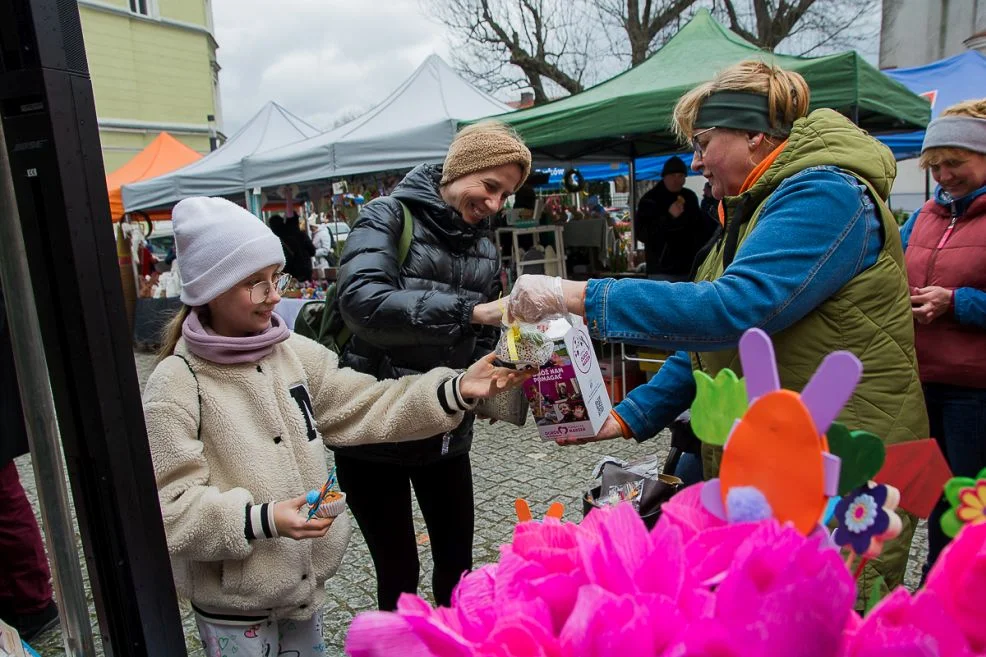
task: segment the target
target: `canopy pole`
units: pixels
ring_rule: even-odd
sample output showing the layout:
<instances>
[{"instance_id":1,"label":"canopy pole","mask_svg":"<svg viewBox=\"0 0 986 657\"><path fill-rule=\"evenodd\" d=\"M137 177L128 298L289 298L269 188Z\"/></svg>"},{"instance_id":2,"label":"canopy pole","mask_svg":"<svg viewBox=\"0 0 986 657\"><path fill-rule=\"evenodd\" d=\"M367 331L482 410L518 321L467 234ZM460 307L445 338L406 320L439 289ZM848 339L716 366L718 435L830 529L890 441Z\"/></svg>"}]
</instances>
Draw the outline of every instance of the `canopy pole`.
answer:
<instances>
[{"instance_id":1,"label":"canopy pole","mask_svg":"<svg viewBox=\"0 0 986 657\"><path fill-rule=\"evenodd\" d=\"M3 127L0 122L0 214L4 219L0 224L0 273L13 349L17 384L19 389L48 552L50 557L54 592L59 604L64 650L71 657L95 657L95 649L75 535L69 508L69 496L65 479L65 469L52 389L32 285Z\"/></svg>"},{"instance_id":2,"label":"canopy pole","mask_svg":"<svg viewBox=\"0 0 986 657\"><path fill-rule=\"evenodd\" d=\"M253 194L252 213L259 219L263 220L263 213L262 194L259 187L253 190Z\"/></svg>"},{"instance_id":3,"label":"canopy pole","mask_svg":"<svg viewBox=\"0 0 986 657\"><path fill-rule=\"evenodd\" d=\"M928 168L924 168L924 175L925 189L924 198L925 202L931 198L930 170Z\"/></svg>"},{"instance_id":4,"label":"canopy pole","mask_svg":"<svg viewBox=\"0 0 986 657\"><path fill-rule=\"evenodd\" d=\"M636 163L635 165L636 154L634 145L630 143L630 157L628 162L629 178L628 190L629 194L628 202L630 221L630 249L631 261L636 265L637 242L635 233L636 215L637 210L636 205Z\"/></svg>"}]
</instances>

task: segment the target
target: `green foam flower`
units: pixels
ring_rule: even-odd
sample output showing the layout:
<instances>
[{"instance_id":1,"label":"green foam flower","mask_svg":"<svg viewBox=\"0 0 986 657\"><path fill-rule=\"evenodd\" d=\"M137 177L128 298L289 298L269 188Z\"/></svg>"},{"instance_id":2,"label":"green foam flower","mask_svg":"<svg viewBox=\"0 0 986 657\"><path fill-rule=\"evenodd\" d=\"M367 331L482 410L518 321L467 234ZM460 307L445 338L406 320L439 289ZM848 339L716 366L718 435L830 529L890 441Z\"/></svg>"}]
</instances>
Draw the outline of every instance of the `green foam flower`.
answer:
<instances>
[{"instance_id":1,"label":"green foam flower","mask_svg":"<svg viewBox=\"0 0 986 657\"><path fill-rule=\"evenodd\" d=\"M745 383L743 379L738 378L732 370L723 368L714 379L698 369L692 373L696 382L696 396L691 408L691 424L693 432L705 443L720 446L724 445L735 422L744 416L749 405Z\"/></svg>"}]
</instances>

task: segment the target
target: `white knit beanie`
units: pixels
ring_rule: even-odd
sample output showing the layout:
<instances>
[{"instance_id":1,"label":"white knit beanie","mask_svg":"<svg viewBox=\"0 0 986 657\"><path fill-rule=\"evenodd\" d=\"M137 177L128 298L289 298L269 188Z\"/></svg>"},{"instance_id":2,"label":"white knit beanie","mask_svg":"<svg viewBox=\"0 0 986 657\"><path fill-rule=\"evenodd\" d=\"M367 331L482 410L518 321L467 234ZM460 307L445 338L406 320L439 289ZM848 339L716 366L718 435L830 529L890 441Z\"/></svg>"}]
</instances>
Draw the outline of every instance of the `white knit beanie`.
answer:
<instances>
[{"instance_id":1,"label":"white knit beanie","mask_svg":"<svg viewBox=\"0 0 986 657\"><path fill-rule=\"evenodd\" d=\"M285 258L280 240L262 221L241 207L225 199L206 197L191 197L181 201L174 207L172 215L176 244L176 255L183 280L181 301L188 306L203 306L252 274L273 264L285 264Z\"/></svg>"}]
</instances>

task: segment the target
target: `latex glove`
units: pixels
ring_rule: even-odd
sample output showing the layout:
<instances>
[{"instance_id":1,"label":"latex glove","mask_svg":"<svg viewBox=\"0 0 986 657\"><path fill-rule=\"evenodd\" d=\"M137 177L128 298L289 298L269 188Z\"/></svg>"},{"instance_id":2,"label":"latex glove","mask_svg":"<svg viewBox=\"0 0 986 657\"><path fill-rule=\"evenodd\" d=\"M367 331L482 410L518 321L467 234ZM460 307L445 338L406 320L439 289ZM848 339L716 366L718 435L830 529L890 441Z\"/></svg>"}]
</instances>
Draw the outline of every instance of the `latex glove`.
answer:
<instances>
[{"instance_id":1,"label":"latex glove","mask_svg":"<svg viewBox=\"0 0 986 657\"><path fill-rule=\"evenodd\" d=\"M296 540L310 538L316 538L324 536L333 522L333 518L324 518L314 517L307 521L307 504L306 495L302 494L298 497L274 503L273 518L278 536L291 538ZM305 508L304 513L301 508Z\"/></svg>"},{"instance_id":2,"label":"latex glove","mask_svg":"<svg viewBox=\"0 0 986 657\"><path fill-rule=\"evenodd\" d=\"M473 399L490 397L504 390L519 386L534 374L536 370L519 371L507 368L495 367L492 362L496 359L496 353L490 353L469 367L462 378L459 387L460 394L464 397Z\"/></svg>"},{"instance_id":3,"label":"latex glove","mask_svg":"<svg viewBox=\"0 0 986 657\"><path fill-rule=\"evenodd\" d=\"M558 318L566 315L567 311L561 278L541 275L524 274L518 278L512 289L508 304L508 313L511 319L533 324L544 320Z\"/></svg>"},{"instance_id":4,"label":"latex glove","mask_svg":"<svg viewBox=\"0 0 986 657\"><path fill-rule=\"evenodd\" d=\"M912 305L912 314L920 324L928 324L949 310L952 300L952 291L938 286L930 286L922 288L912 288L910 300Z\"/></svg>"}]
</instances>

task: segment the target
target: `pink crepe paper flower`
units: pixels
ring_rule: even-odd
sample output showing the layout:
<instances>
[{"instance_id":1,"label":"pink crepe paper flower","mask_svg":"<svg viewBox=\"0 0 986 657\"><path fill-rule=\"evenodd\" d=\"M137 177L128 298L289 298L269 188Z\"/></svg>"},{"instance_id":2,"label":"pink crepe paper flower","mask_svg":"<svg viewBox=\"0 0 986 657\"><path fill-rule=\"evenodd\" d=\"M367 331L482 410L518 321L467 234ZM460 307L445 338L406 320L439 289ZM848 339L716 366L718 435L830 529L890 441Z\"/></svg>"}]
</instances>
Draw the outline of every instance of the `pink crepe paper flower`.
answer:
<instances>
[{"instance_id":1,"label":"pink crepe paper flower","mask_svg":"<svg viewBox=\"0 0 986 657\"><path fill-rule=\"evenodd\" d=\"M477 645L473 654L477 657L561 657L562 654L558 639L551 630L550 613L546 604L541 600L516 603L507 602L503 604L496 622L490 634L484 641Z\"/></svg>"},{"instance_id":2,"label":"pink crepe paper flower","mask_svg":"<svg viewBox=\"0 0 986 657\"><path fill-rule=\"evenodd\" d=\"M559 631L575 603L579 588L587 582L579 557L577 537L583 530L580 526L548 518L541 522L528 522L518 525L515 531L513 544L501 547L501 558L495 581L494 596L497 601L516 599L540 599L546 602L550 611L552 630Z\"/></svg>"},{"instance_id":3,"label":"pink crepe paper flower","mask_svg":"<svg viewBox=\"0 0 986 657\"><path fill-rule=\"evenodd\" d=\"M497 565L486 565L463 576L453 592L450 611L455 614L456 620L449 625L457 625L463 637L468 641L477 642L488 636L496 621L497 611L495 604L495 580L497 572Z\"/></svg>"},{"instance_id":4,"label":"pink crepe paper flower","mask_svg":"<svg viewBox=\"0 0 986 657\"><path fill-rule=\"evenodd\" d=\"M588 582L618 594L632 593L639 590L637 574L645 564L653 570L661 566L650 561L653 545L649 533L639 516L630 504L620 504L593 510L583 523L583 531L579 537L579 552ZM680 539L670 546L671 551L660 556L676 562L680 561Z\"/></svg>"},{"instance_id":5,"label":"pink crepe paper flower","mask_svg":"<svg viewBox=\"0 0 986 657\"><path fill-rule=\"evenodd\" d=\"M966 526L942 552L929 574L925 589L937 593L946 611L957 623L973 650L977 652L986 652L986 524Z\"/></svg>"},{"instance_id":6,"label":"pink crepe paper flower","mask_svg":"<svg viewBox=\"0 0 986 657\"><path fill-rule=\"evenodd\" d=\"M511 545L503 546L501 563L469 572L454 591L452 608L433 609L416 595L401 596L396 613L369 612L353 621L346 643L347 654L356 657L591 657L614 654L643 654L664 657L789 657L971 657L986 650L986 623L982 622L986 587L986 525L965 527L941 556L929 576L927 588L914 596L899 588L862 620L851 610L856 596L853 578L824 533L807 537L773 520L727 525L696 511L697 504L687 496L678 504L667 504L661 522L649 533L628 504L594 511L581 526L549 520L519 525Z\"/></svg>"},{"instance_id":7,"label":"pink crepe paper flower","mask_svg":"<svg viewBox=\"0 0 986 657\"><path fill-rule=\"evenodd\" d=\"M972 657L973 654L955 621L949 616L936 593L923 590L913 597L904 587L898 587L879 603L855 629L846 633L842 657L876 657L880 656L925 657Z\"/></svg>"},{"instance_id":8,"label":"pink crepe paper flower","mask_svg":"<svg viewBox=\"0 0 986 657\"><path fill-rule=\"evenodd\" d=\"M701 500L701 492L706 483L702 482L683 489L662 505L662 514L657 525L675 525L682 533L683 540L686 542L704 530L725 525L726 521L716 517L706 509Z\"/></svg>"},{"instance_id":9,"label":"pink crepe paper flower","mask_svg":"<svg viewBox=\"0 0 986 657\"><path fill-rule=\"evenodd\" d=\"M474 653L470 644L433 618L400 615L396 613L374 611L361 614L354 619L347 635L344 652L351 657L389 657L393 655L404 657L471 657Z\"/></svg>"},{"instance_id":10,"label":"pink crepe paper flower","mask_svg":"<svg viewBox=\"0 0 986 657\"><path fill-rule=\"evenodd\" d=\"M842 629L850 615L855 598L854 583L838 554L816 538L806 538L790 526L781 527L774 519L754 525L755 529L736 550L733 562L715 591L715 604L711 620L726 630L716 634L717 654L731 654L726 645L735 653L768 657L796 655L803 657L829 657L835 654L840 643ZM700 654L697 645L708 645L709 637L690 630L676 649L682 654Z\"/></svg>"},{"instance_id":11,"label":"pink crepe paper flower","mask_svg":"<svg viewBox=\"0 0 986 657\"><path fill-rule=\"evenodd\" d=\"M584 657L609 657L613 655L660 655L665 648L683 629L685 625L674 602L666 596L642 593L627 595L618 595L595 585L587 585L581 589L577 602L560 635L560 640L563 654Z\"/></svg>"}]
</instances>

